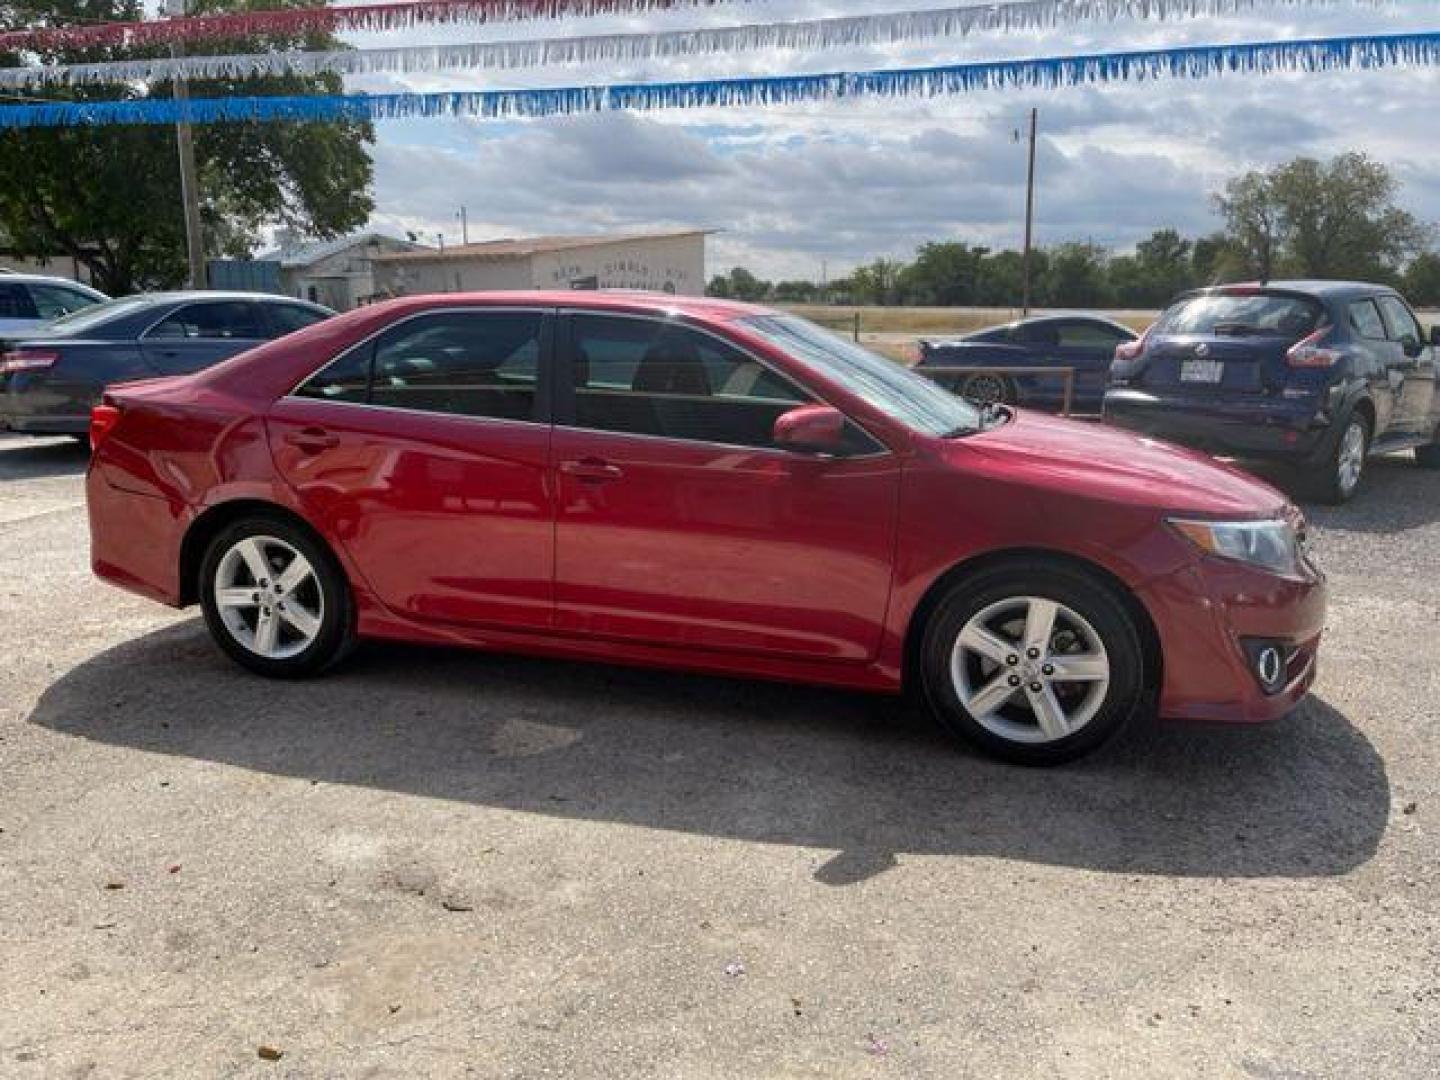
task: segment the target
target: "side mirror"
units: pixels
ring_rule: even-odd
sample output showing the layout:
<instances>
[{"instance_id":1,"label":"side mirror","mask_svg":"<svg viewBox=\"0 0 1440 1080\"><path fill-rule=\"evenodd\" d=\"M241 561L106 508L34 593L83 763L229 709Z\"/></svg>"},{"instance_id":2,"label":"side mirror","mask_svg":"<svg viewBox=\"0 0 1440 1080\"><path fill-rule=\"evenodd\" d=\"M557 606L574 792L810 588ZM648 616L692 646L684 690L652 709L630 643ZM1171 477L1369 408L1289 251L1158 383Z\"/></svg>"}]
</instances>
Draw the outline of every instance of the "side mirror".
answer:
<instances>
[{"instance_id":1,"label":"side mirror","mask_svg":"<svg viewBox=\"0 0 1440 1080\"><path fill-rule=\"evenodd\" d=\"M1434 347L1440 348L1440 324L1436 324L1430 328L1430 332L1428 338L1428 343Z\"/></svg>"},{"instance_id":2,"label":"side mirror","mask_svg":"<svg viewBox=\"0 0 1440 1080\"><path fill-rule=\"evenodd\" d=\"M1412 335L1406 334L1400 340L1404 354L1408 357L1413 359L1419 357L1425 346Z\"/></svg>"},{"instance_id":3,"label":"side mirror","mask_svg":"<svg viewBox=\"0 0 1440 1080\"><path fill-rule=\"evenodd\" d=\"M772 437L775 444L786 449L822 453L837 453L842 449L844 441L845 416L832 406L815 404L797 407L782 414L775 420Z\"/></svg>"}]
</instances>

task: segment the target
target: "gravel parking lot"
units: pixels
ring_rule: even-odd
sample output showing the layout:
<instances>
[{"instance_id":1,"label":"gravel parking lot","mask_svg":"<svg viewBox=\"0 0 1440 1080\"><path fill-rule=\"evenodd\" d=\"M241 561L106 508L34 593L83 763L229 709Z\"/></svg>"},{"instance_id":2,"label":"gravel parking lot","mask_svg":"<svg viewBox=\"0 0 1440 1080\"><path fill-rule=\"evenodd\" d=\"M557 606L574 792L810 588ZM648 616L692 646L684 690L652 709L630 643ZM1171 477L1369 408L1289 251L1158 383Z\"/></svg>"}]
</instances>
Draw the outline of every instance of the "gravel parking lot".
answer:
<instances>
[{"instance_id":1,"label":"gravel parking lot","mask_svg":"<svg viewBox=\"0 0 1440 1080\"><path fill-rule=\"evenodd\" d=\"M1351 508L1312 510L1318 557L1333 579L1332 614L1316 695L1294 716L1259 730L1140 724L1096 757L1058 771L1020 771L958 752L896 702L834 692L444 651L371 646L326 680L283 686L247 677L212 649L195 612L174 613L101 585L89 576L79 449L0 436L0 1076L962 1077L983 1076L1431 1077L1440 1073L1440 643L1440 477L1398 459L1380 462Z\"/></svg>"}]
</instances>

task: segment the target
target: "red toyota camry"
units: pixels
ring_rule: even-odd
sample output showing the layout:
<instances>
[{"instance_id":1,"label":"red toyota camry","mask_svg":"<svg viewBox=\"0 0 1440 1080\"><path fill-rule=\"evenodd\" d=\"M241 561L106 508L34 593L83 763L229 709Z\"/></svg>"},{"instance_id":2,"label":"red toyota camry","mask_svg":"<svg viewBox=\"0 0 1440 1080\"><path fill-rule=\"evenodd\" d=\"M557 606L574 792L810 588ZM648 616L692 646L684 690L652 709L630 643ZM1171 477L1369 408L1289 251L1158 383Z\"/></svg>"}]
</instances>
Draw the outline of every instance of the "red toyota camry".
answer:
<instances>
[{"instance_id":1,"label":"red toyota camry","mask_svg":"<svg viewBox=\"0 0 1440 1080\"><path fill-rule=\"evenodd\" d=\"M1305 555L1300 514L1270 487L1198 454L1141 437L1012 408L977 408L903 368L794 316L751 305L667 296L564 292L425 296L392 301L313 326L198 374L113 387L94 411L88 493L94 570L104 578L175 607L199 602L218 646L250 670L278 678L314 674L337 662L357 638L387 638L819 683L886 692L918 687L945 728L995 754L1026 763L1060 762L1094 748L1139 710L1201 720L1261 721L1282 715L1303 697L1312 679L1325 606L1323 579Z\"/></svg>"}]
</instances>

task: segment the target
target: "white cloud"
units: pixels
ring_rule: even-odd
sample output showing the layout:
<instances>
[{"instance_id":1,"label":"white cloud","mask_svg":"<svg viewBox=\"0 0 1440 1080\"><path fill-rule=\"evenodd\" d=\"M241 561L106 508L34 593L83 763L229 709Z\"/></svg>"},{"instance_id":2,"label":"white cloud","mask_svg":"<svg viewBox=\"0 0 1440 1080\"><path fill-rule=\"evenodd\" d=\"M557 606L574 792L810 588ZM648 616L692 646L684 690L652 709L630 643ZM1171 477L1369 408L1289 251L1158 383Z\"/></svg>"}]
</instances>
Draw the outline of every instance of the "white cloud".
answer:
<instances>
[{"instance_id":1,"label":"white cloud","mask_svg":"<svg viewBox=\"0 0 1440 1080\"><path fill-rule=\"evenodd\" d=\"M724 230L710 242L711 271L742 263L767 276L818 276L823 261L832 277L874 255L907 256L925 239L954 238L995 245L1018 245L1023 211L1024 152L1013 136L1031 105L1041 109L1036 231L1042 244L1080 238L1124 248L1160 226L1194 234L1216 228L1208 197L1229 174L1296 156L1359 149L1393 165L1406 185L1401 198L1425 219L1440 219L1440 188L1425 105L1440 87L1436 72L1396 69L1369 73L1243 77L1027 92L997 91L950 99L834 102L805 106L575 117L521 122L435 120L382 123L376 127L377 224L458 239L457 207L467 206L473 237L693 225ZM1287 7L1231 19L1127 23L902 46L648 63L624 71L587 67L506 73L483 85L543 85L891 67L1021 55L1052 55L1156 46L1440 28L1440 3ZM829 6L785 0L648 16L432 30L385 37L385 42L540 36L811 17L896 8L893 0ZM419 74L352 79L351 88L375 91L477 88L475 76Z\"/></svg>"}]
</instances>

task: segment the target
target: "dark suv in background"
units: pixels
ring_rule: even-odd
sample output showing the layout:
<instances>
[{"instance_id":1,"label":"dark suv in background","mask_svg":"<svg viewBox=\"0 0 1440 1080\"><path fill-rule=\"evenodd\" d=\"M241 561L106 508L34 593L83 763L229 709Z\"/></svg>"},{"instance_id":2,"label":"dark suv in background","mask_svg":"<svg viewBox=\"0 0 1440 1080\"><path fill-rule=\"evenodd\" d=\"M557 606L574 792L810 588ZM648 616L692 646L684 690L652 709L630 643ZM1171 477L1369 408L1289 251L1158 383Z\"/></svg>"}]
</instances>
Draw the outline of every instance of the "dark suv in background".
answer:
<instances>
[{"instance_id":1,"label":"dark suv in background","mask_svg":"<svg viewBox=\"0 0 1440 1080\"><path fill-rule=\"evenodd\" d=\"M1118 347L1103 412L1109 423L1228 456L1285 461L1299 468L1318 499L1342 503L1356 491L1368 454L1413 448L1419 465L1440 468L1440 395L1436 391L1436 347L1440 331L1427 334L1404 299L1386 286L1326 281L1296 281L1208 288L1180 296L1138 342Z\"/></svg>"}]
</instances>

